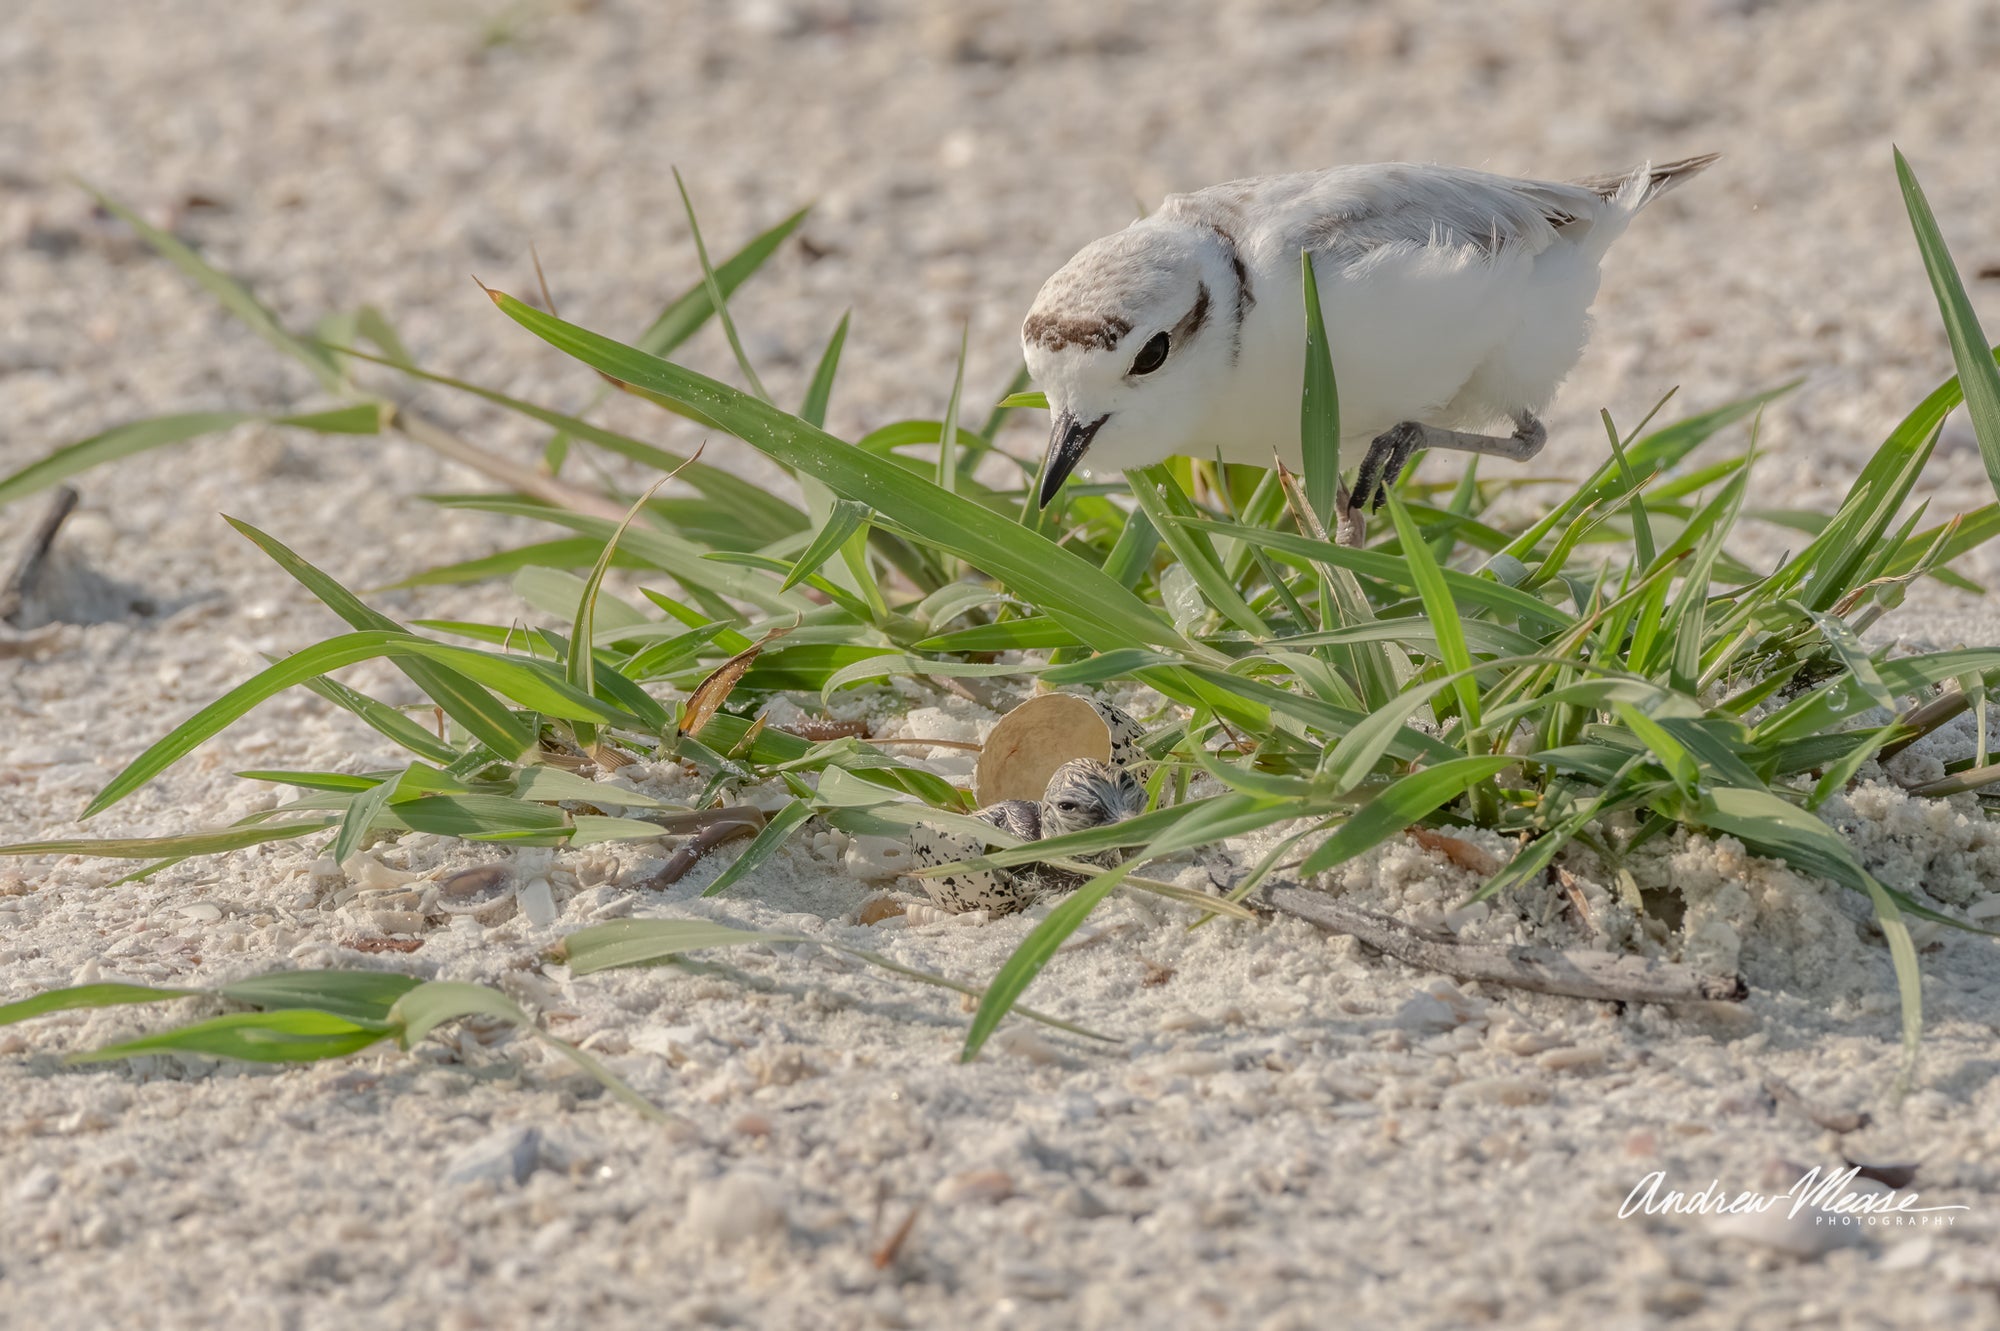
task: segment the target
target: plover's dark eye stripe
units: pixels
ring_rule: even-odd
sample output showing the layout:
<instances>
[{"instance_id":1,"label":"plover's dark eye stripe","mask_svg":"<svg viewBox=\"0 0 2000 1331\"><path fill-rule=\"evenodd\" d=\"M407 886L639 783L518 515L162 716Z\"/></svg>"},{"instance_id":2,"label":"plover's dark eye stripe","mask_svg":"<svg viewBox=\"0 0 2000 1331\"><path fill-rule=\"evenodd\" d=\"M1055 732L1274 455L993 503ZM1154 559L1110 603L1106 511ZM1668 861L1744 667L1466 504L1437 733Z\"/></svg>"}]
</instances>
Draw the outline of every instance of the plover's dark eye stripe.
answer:
<instances>
[{"instance_id":1,"label":"plover's dark eye stripe","mask_svg":"<svg viewBox=\"0 0 2000 1331\"><path fill-rule=\"evenodd\" d=\"M1230 231L1211 221L1208 227L1221 241L1235 277L1237 286L1232 329L1232 359L1240 350L1241 329L1248 312L1256 302L1247 268L1234 237Z\"/></svg>"},{"instance_id":2,"label":"plover's dark eye stripe","mask_svg":"<svg viewBox=\"0 0 2000 1331\"><path fill-rule=\"evenodd\" d=\"M1206 324L1210 306L1210 295L1205 283L1198 283L1196 300L1189 311L1171 331L1170 340L1174 346L1183 345Z\"/></svg>"}]
</instances>

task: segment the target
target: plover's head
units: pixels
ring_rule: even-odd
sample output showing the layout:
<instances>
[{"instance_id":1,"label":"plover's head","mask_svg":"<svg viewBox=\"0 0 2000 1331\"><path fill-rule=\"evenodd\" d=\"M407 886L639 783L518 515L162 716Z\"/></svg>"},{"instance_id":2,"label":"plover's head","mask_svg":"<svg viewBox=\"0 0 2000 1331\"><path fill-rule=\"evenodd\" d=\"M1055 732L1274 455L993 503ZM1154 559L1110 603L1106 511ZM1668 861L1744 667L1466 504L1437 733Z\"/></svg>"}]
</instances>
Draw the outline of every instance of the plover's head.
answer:
<instances>
[{"instance_id":1,"label":"plover's head","mask_svg":"<svg viewBox=\"0 0 2000 1331\"><path fill-rule=\"evenodd\" d=\"M1184 451L1197 440L1209 408L1235 359L1242 281L1227 241L1214 230L1153 217L1087 246L1045 283L1022 327L1027 368L1048 397L1054 423L1038 496L1045 507L1072 470L1111 471L1149 464Z\"/></svg>"},{"instance_id":2,"label":"plover's head","mask_svg":"<svg viewBox=\"0 0 2000 1331\"><path fill-rule=\"evenodd\" d=\"M1146 800L1145 790L1129 771L1088 758L1066 762L1051 775L1042 804L1042 833L1045 838L1124 821L1144 811Z\"/></svg>"}]
</instances>

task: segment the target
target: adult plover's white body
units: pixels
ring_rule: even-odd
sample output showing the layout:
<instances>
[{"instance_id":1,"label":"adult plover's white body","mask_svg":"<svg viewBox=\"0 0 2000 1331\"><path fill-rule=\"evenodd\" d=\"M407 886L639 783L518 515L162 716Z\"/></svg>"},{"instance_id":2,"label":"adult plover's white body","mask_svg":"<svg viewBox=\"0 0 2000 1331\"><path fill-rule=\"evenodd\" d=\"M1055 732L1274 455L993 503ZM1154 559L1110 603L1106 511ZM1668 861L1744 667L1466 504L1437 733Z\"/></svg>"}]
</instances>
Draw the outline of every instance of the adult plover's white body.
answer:
<instances>
[{"instance_id":1,"label":"adult plover's white body","mask_svg":"<svg viewBox=\"0 0 2000 1331\"><path fill-rule=\"evenodd\" d=\"M1369 503L1417 448L1440 447L1526 460L1544 441L1539 414L1584 349L1602 256L1641 207L1715 160L1709 155L1567 183L1515 179L1462 168L1392 163L1244 180L1169 198L1157 213L1086 247L1044 285L1022 329L1028 367L1049 398L1054 423L1039 496L1045 505L1072 470L1116 471L1180 454L1269 466L1275 457L1300 465L1300 399L1304 362L1301 252L1311 253L1339 389L1343 439L1370 443L1352 494ZM1508 434L1472 433L1506 421Z\"/></svg>"}]
</instances>

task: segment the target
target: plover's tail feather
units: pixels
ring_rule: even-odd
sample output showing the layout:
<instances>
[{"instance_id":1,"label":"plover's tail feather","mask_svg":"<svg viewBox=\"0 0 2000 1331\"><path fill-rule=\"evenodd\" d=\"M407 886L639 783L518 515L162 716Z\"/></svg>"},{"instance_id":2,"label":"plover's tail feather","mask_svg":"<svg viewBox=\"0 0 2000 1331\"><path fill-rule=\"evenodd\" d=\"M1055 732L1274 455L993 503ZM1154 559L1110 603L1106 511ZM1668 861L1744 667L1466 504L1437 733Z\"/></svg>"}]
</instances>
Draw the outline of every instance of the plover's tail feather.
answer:
<instances>
[{"instance_id":1,"label":"plover's tail feather","mask_svg":"<svg viewBox=\"0 0 2000 1331\"><path fill-rule=\"evenodd\" d=\"M1636 197L1630 201L1634 209L1642 207L1705 169L1719 158L1720 153L1707 153L1664 164L1643 166L1634 170L1596 175L1575 180L1571 183L1589 190L1608 201L1636 185Z\"/></svg>"}]
</instances>

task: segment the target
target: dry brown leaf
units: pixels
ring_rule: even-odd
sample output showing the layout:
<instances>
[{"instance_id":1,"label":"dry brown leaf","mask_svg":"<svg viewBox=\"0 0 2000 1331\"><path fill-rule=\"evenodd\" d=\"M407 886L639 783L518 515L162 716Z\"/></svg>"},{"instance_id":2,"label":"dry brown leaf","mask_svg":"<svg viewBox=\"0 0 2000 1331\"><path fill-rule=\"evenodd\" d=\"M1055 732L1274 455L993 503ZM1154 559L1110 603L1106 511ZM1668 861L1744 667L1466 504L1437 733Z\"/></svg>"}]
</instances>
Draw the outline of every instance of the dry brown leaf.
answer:
<instances>
[{"instance_id":1,"label":"dry brown leaf","mask_svg":"<svg viewBox=\"0 0 2000 1331\"><path fill-rule=\"evenodd\" d=\"M766 635L764 639L727 660L701 682L690 694L684 706L679 733L690 736L697 736L721 707L766 645L790 629L778 629Z\"/></svg>"},{"instance_id":2,"label":"dry brown leaf","mask_svg":"<svg viewBox=\"0 0 2000 1331\"><path fill-rule=\"evenodd\" d=\"M1441 832L1419 826L1412 826L1406 830L1408 837L1418 845L1443 855L1456 866L1474 873L1489 876L1498 871L1500 864L1490 853L1472 842Z\"/></svg>"},{"instance_id":3,"label":"dry brown leaf","mask_svg":"<svg viewBox=\"0 0 2000 1331\"><path fill-rule=\"evenodd\" d=\"M1072 694L1050 693L1028 699L1001 718L985 740L975 769L973 788L979 806L1009 799L1041 800L1053 773L1065 762L1086 758L1108 763L1112 751L1109 727L1091 704Z\"/></svg>"}]
</instances>

